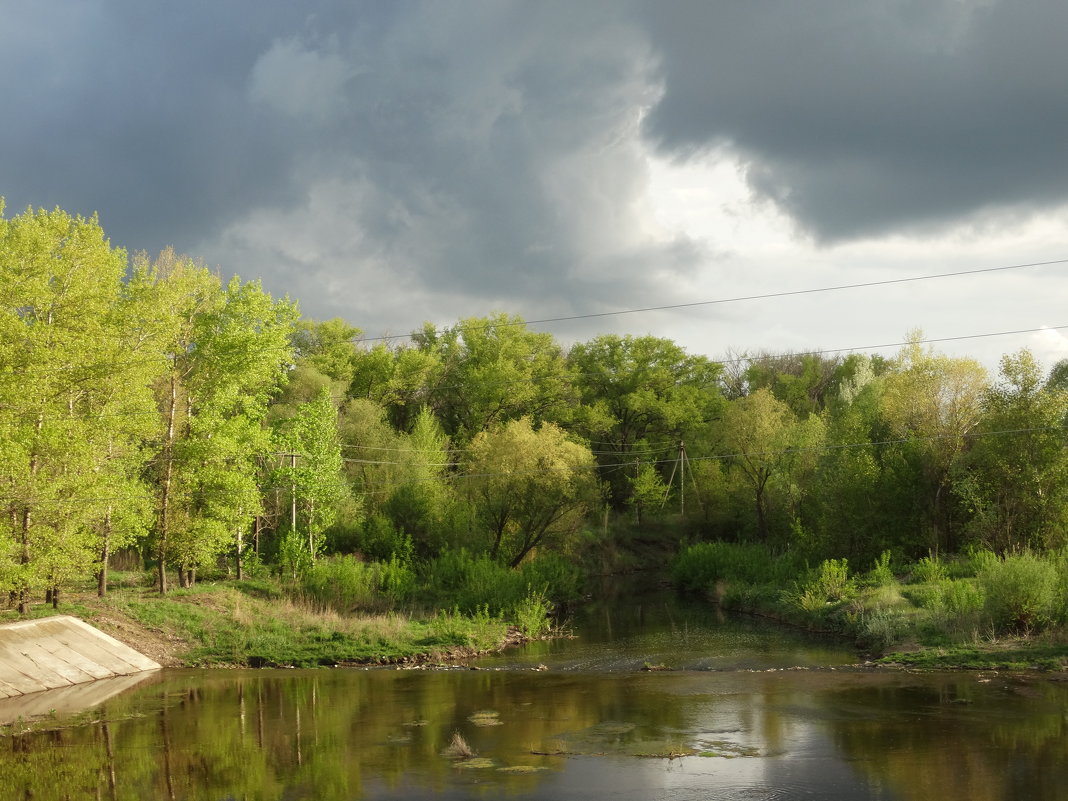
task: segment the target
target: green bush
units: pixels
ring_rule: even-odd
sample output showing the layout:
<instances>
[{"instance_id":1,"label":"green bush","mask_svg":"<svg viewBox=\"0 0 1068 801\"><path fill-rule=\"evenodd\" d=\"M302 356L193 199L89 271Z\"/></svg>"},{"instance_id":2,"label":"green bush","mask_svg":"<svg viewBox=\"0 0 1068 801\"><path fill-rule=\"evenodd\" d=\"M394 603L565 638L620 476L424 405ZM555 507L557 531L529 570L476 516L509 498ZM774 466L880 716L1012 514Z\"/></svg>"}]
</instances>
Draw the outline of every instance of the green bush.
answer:
<instances>
[{"instance_id":1,"label":"green bush","mask_svg":"<svg viewBox=\"0 0 1068 801\"><path fill-rule=\"evenodd\" d=\"M868 574L868 580L874 586L889 586L896 582L896 578L894 572L891 566L892 556L891 551L885 549L876 560L872 569Z\"/></svg>"},{"instance_id":2,"label":"green bush","mask_svg":"<svg viewBox=\"0 0 1068 801\"><path fill-rule=\"evenodd\" d=\"M1060 578L1054 562L1029 552L1023 552L989 563L977 578L985 596L985 610L996 628L1003 631L1013 630L1026 631L1041 629L1051 623L1059 611Z\"/></svg>"},{"instance_id":3,"label":"green bush","mask_svg":"<svg viewBox=\"0 0 1068 801\"><path fill-rule=\"evenodd\" d=\"M899 642L908 634L910 627L908 620L899 612L890 609L880 608L863 611L857 622L856 627L858 641L868 646L883 649L887 648Z\"/></svg>"},{"instance_id":4,"label":"green bush","mask_svg":"<svg viewBox=\"0 0 1068 801\"><path fill-rule=\"evenodd\" d=\"M549 598L562 601L579 597L582 574L575 561L555 553L546 553L523 563L519 568L525 586L532 588L542 588Z\"/></svg>"},{"instance_id":5,"label":"green bush","mask_svg":"<svg viewBox=\"0 0 1068 801\"><path fill-rule=\"evenodd\" d=\"M806 580L796 584L794 589L783 592L783 600L809 613L820 611L829 605L852 599L856 594L856 583L848 574L848 559L828 559L821 563L820 567Z\"/></svg>"},{"instance_id":6,"label":"green bush","mask_svg":"<svg viewBox=\"0 0 1068 801\"><path fill-rule=\"evenodd\" d=\"M975 583L965 580L949 581L942 585L942 605L946 611L960 617L970 616L980 611L984 605L984 598L982 590Z\"/></svg>"},{"instance_id":7,"label":"green bush","mask_svg":"<svg viewBox=\"0 0 1068 801\"><path fill-rule=\"evenodd\" d=\"M527 637L538 637L549 632L551 628L551 617L552 605L542 592L530 591L524 599L514 606L511 617L522 634Z\"/></svg>"},{"instance_id":8,"label":"green bush","mask_svg":"<svg viewBox=\"0 0 1068 801\"><path fill-rule=\"evenodd\" d=\"M945 565L937 555L930 555L919 560L914 566L912 570L912 577L914 581L921 583L928 583L941 582L947 578L947 571Z\"/></svg>"},{"instance_id":9,"label":"green bush","mask_svg":"<svg viewBox=\"0 0 1068 801\"><path fill-rule=\"evenodd\" d=\"M495 561L486 554L473 554L463 549L445 551L425 564L424 575L425 591L429 602L445 606L456 606L460 611L471 613L485 606L494 614L510 613L533 593L556 599L565 599L577 596L580 575L577 567L560 556L548 554L529 561L514 569Z\"/></svg>"},{"instance_id":10,"label":"green bush","mask_svg":"<svg viewBox=\"0 0 1068 801\"><path fill-rule=\"evenodd\" d=\"M499 645L506 635L506 625L501 617L491 615L487 607L482 607L469 616L464 616L456 607L449 611L442 610L426 624L427 634L422 643L430 645L461 646L482 650Z\"/></svg>"},{"instance_id":11,"label":"green bush","mask_svg":"<svg viewBox=\"0 0 1068 801\"><path fill-rule=\"evenodd\" d=\"M970 570L972 576L978 576L981 572L994 563L1000 561L998 556L992 551L988 549L974 549L970 547L966 553L967 560Z\"/></svg>"},{"instance_id":12,"label":"green bush","mask_svg":"<svg viewBox=\"0 0 1068 801\"><path fill-rule=\"evenodd\" d=\"M415 575L408 566L395 557L386 562L364 562L353 556L335 556L318 560L302 573L296 586L300 595L317 604L343 612L348 612L358 609L374 609L405 600L411 595L415 585Z\"/></svg>"},{"instance_id":13,"label":"green bush","mask_svg":"<svg viewBox=\"0 0 1068 801\"><path fill-rule=\"evenodd\" d=\"M395 554L388 561L379 564L379 587L381 591L391 602L396 603L408 600L412 596L416 583L416 577L409 565Z\"/></svg>"},{"instance_id":14,"label":"green bush","mask_svg":"<svg viewBox=\"0 0 1068 801\"><path fill-rule=\"evenodd\" d=\"M379 515L370 515L364 523L351 546L371 560L385 562L395 557L406 563L410 563L413 555L414 549L412 538L394 525L389 518Z\"/></svg>"},{"instance_id":15,"label":"green bush","mask_svg":"<svg viewBox=\"0 0 1068 801\"><path fill-rule=\"evenodd\" d=\"M775 557L767 547L757 544L739 544L720 542L709 542L688 546L679 553L672 565L672 579L676 587L684 591L697 592L709 590L718 582L740 582L748 584L786 584L802 570L803 566L799 558L789 554Z\"/></svg>"},{"instance_id":16,"label":"green bush","mask_svg":"<svg viewBox=\"0 0 1068 801\"><path fill-rule=\"evenodd\" d=\"M944 590L942 581L937 583L927 583L902 589L903 596L918 607L933 611L941 611L943 607Z\"/></svg>"}]
</instances>

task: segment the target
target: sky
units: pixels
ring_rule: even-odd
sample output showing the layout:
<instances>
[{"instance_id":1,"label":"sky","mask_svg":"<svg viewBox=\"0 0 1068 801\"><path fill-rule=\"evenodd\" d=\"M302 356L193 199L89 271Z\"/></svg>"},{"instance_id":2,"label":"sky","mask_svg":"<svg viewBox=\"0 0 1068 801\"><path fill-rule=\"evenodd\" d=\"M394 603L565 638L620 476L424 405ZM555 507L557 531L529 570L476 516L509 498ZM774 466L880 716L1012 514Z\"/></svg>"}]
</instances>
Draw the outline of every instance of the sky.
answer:
<instances>
[{"instance_id":1,"label":"sky","mask_svg":"<svg viewBox=\"0 0 1068 801\"><path fill-rule=\"evenodd\" d=\"M891 356L909 332L919 328L940 352L979 359L994 372L1000 356L1028 347L1047 366L1068 355L1068 263L992 270L1068 259L1068 5L1058 0L748 0L526 0L192 0L164 5L135 0L56 0L4 4L1 26L0 187L8 217L31 206L97 215L113 245L154 254L167 246L296 300L306 318L341 317L371 337L402 337L428 321L440 326L500 311L532 320L593 315L584 319L531 324L568 344L604 333L660 336L711 357L853 348ZM795 295L802 290L873 283L878 285ZM968 275L883 284L958 271Z\"/></svg>"}]
</instances>

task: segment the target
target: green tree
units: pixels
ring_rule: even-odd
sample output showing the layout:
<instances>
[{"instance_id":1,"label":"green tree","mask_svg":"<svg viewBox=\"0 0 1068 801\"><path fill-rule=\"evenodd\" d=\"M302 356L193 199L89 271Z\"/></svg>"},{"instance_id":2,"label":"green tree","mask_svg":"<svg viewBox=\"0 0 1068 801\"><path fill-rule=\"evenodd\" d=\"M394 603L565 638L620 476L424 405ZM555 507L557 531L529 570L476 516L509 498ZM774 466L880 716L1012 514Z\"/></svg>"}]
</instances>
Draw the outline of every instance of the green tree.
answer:
<instances>
[{"instance_id":1,"label":"green tree","mask_svg":"<svg viewBox=\"0 0 1068 801\"><path fill-rule=\"evenodd\" d=\"M30 591L46 586L54 598L63 580L90 573L99 556L101 524L111 507L138 493L135 479L141 456L130 444L135 435L144 396L138 394L139 363L121 311L122 280L127 264L125 252L111 248L95 218L74 217L58 209L51 212L30 210L9 220L3 219L0 202L0 484L3 488L4 513L0 519L0 536L13 563L1 571L25 612Z\"/></svg>"},{"instance_id":2,"label":"green tree","mask_svg":"<svg viewBox=\"0 0 1068 801\"><path fill-rule=\"evenodd\" d=\"M795 481L799 471L811 470L823 438L823 426L819 418L813 414L805 421L799 421L787 405L773 396L769 390L762 388L745 397L730 402L724 410L721 422L722 444L726 452L730 454L730 464L743 478L751 494L757 537L762 541L768 541L771 531L770 491L776 478L786 498L796 504L804 483Z\"/></svg>"},{"instance_id":3,"label":"green tree","mask_svg":"<svg viewBox=\"0 0 1068 801\"><path fill-rule=\"evenodd\" d=\"M1068 527L1068 455L1064 447L1064 426L1068 410L1068 391L1043 383L1041 370L1030 351L1025 350L1002 358L999 380L988 390L983 400L983 414L972 445L955 474L955 489L973 513L966 530L980 544L1001 553L1029 547L1039 549L1054 548L1065 544Z\"/></svg>"},{"instance_id":4,"label":"green tree","mask_svg":"<svg viewBox=\"0 0 1068 801\"><path fill-rule=\"evenodd\" d=\"M429 406L450 437L461 442L497 425L526 416L537 422L565 418L570 407L571 382L562 350L550 334L530 331L518 316L497 314L487 318L467 318L439 334L428 327L412 337L423 354L432 354L441 365L439 384L431 388Z\"/></svg>"},{"instance_id":5,"label":"green tree","mask_svg":"<svg viewBox=\"0 0 1068 801\"><path fill-rule=\"evenodd\" d=\"M631 493L627 503L634 509L638 525L641 526L646 510L653 508L661 508L666 501L670 488L653 465L648 463L640 463L636 476L627 478L631 484Z\"/></svg>"},{"instance_id":6,"label":"green tree","mask_svg":"<svg viewBox=\"0 0 1068 801\"><path fill-rule=\"evenodd\" d=\"M704 357L690 355L670 340L647 336L642 337L602 335L587 343L576 344L567 356L579 391L580 405L575 411L573 425L577 431L598 445L602 464L611 465L630 460L630 454L648 456L650 448L666 447L673 455L680 440L692 435L718 416L724 404L719 385L720 367ZM629 496L630 486L618 472L608 473L615 503L622 505Z\"/></svg>"},{"instance_id":7,"label":"green tree","mask_svg":"<svg viewBox=\"0 0 1068 801\"><path fill-rule=\"evenodd\" d=\"M300 320L295 325L292 338L298 363L309 365L336 383L340 391L346 392L353 379L358 352L356 341L362 332L339 318L324 321Z\"/></svg>"},{"instance_id":8,"label":"green tree","mask_svg":"<svg viewBox=\"0 0 1068 801\"><path fill-rule=\"evenodd\" d=\"M477 435L470 445L463 481L481 523L490 534L490 556L515 568L535 548L563 550L581 527L588 508L597 501L597 486L593 472L594 462L588 448L569 440L563 429L546 422L537 430L525 416Z\"/></svg>"},{"instance_id":9,"label":"green tree","mask_svg":"<svg viewBox=\"0 0 1068 801\"><path fill-rule=\"evenodd\" d=\"M297 514L296 530L291 535L300 534L300 540L312 562L322 549L325 530L335 523L349 490L342 474L342 459L338 430L338 413L328 390L323 389L312 402L300 405L290 426L283 436L286 447L294 456L294 466L283 471L283 483L290 483L295 499Z\"/></svg>"},{"instance_id":10,"label":"green tree","mask_svg":"<svg viewBox=\"0 0 1068 801\"><path fill-rule=\"evenodd\" d=\"M166 565L176 560L181 584L188 583L196 566L228 546L238 526L258 513L257 458L268 449L270 440L263 425L268 399L285 379L285 368L292 358L290 335L297 311L288 301L275 301L255 282L243 283L235 277L224 290L217 277L201 266L167 251L152 265L142 258L137 266L147 283L154 286L166 367L155 384L162 425L155 439L155 476L158 488L156 553L161 594L167 592Z\"/></svg>"},{"instance_id":11,"label":"green tree","mask_svg":"<svg viewBox=\"0 0 1068 801\"><path fill-rule=\"evenodd\" d=\"M882 405L882 415L891 435L907 440L898 447L905 461L916 474L919 481L916 493L920 523L929 532L928 549L953 551L955 547L955 530L948 505L952 469L980 420L987 383L986 371L977 361L965 358L953 358L923 349L920 343L922 332L910 332L909 341L897 358L894 369L886 377Z\"/></svg>"},{"instance_id":12,"label":"green tree","mask_svg":"<svg viewBox=\"0 0 1068 801\"><path fill-rule=\"evenodd\" d=\"M761 354L751 358L746 373L747 384L750 392L763 388L769 389L775 397L787 404L800 419L812 413L821 411L833 395L842 361L839 357L829 358L819 354L801 353L779 355Z\"/></svg>"}]
</instances>

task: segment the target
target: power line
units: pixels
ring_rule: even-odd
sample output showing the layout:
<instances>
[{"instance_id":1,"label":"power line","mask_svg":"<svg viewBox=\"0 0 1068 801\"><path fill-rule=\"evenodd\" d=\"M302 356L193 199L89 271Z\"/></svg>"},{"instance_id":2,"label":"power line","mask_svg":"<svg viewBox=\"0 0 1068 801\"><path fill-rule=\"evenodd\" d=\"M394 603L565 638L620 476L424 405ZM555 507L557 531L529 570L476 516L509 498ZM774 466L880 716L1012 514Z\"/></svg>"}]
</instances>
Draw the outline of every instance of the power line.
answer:
<instances>
[{"instance_id":1,"label":"power line","mask_svg":"<svg viewBox=\"0 0 1068 801\"><path fill-rule=\"evenodd\" d=\"M931 435L919 437L907 436L881 440L826 444L815 446L756 452L736 452L686 458L690 461L719 461L749 457L766 458L776 456L881 446L952 439L975 439L985 437L1015 435L1045 432L1066 431L1065 426L1041 426L988 431ZM581 469L590 469L610 472L634 466L635 460L606 464L591 463L557 468L541 468L534 470L468 473L458 473L443 477L427 477L400 482L396 481L381 481L363 482L363 486L392 486L404 483L423 483L429 481L523 476L575 471ZM81 498L70 496L65 498L38 499L28 502L33 505L96 502L126 500L145 500L147 496L121 496L97 498ZM27 503L25 497L0 497L0 503ZM675 463L676 459L647 460L642 463L656 465ZM370 462L366 464L387 465L402 465L396 462ZM459 462L429 466L461 466ZM283 454L305 458L304 454ZM365 461L344 459L343 461Z\"/></svg>"},{"instance_id":2,"label":"power line","mask_svg":"<svg viewBox=\"0 0 1068 801\"><path fill-rule=\"evenodd\" d=\"M774 360L800 356L821 355L832 353L845 353L866 350L875 350L894 347L902 347L914 343L919 344L928 344L1003 336L1037 333L1044 331L1056 331L1068 329L1068 324L1058 326L1042 326L1037 328L1023 329L975 334L923 339L919 340L840 348L793 352L771 355L742 356L733 359L713 360L717 364L735 364L756 361L763 359Z\"/></svg>"},{"instance_id":3,"label":"power line","mask_svg":"<svg viewBox=\"0 0 1068 801\"><path fill-rule=\"evenodd\" d=\"M655 306L539 319L525 321L519 320L463 327L459 327L460 331L472 331L599 318L656 311L670 310L803 295L880 286L1028 268L1068 263L1068 258L1055 260L967 270L927 275L795 290ZM381 341L414 336L415 332L409 335L361 337L359 341ZM450 329L433 329L435 335L444 333Z\"/></svg>"}]
</instances>

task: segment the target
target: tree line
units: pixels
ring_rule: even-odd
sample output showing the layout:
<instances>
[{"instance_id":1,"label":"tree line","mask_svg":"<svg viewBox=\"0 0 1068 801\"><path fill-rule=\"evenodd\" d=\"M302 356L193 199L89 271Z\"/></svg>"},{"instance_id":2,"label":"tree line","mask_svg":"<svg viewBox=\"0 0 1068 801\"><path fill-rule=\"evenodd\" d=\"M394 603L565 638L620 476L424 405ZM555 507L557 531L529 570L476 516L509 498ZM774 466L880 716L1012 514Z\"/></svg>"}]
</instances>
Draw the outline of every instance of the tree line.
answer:
<instances>
[{"instance_id":1,"label":"tree line","mask_svg":"<svg viewBox=\"0 0 1068 801\"><path fill-rule=\"evenodd\" d=\"M0 582L23 611L35 592L57 599L61 586L95 574L103 594L113 553L134 548L154 566L161 593L174 575L183 587L224 558L237 571L268 568L297 574L325 553L358 553L369 559L426 560L461 548L513 567L547 552L567 554L623 525L658 531L658 519L694 539L757 542L819 558L870 559L889 548L911 557L981 546L1004 551L1062 547L1068 506L1068 458L1064 446L1068 369L1060 363L1047 375L1027 350L1004 357L995 378L975 361L925 349L917 332L896 356L755 353L718 363L659 337L603 335L568 347L507 314L465 319L440 330L428 324L401 342L370 342L343 320L305 321L289 299L273 299L258 282L226 281L198 262L166 250L154 259L112 248L95 218L31 210L0 222Z\"/></svg>"}]
</instances>

